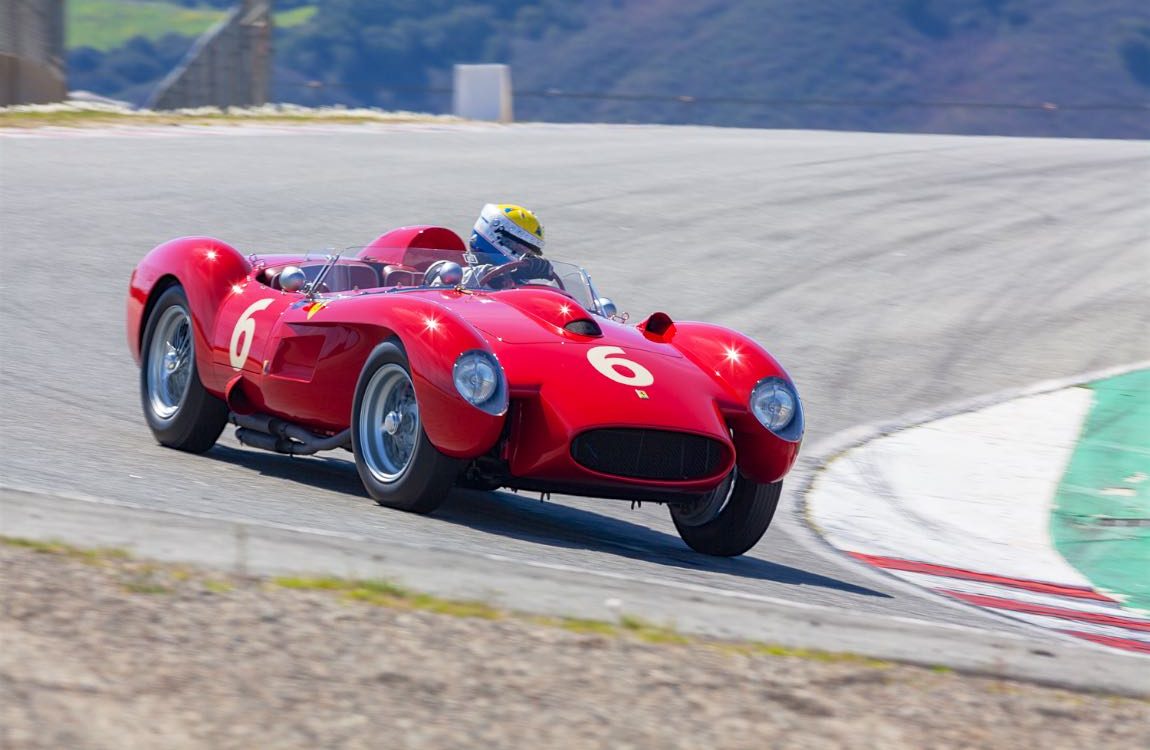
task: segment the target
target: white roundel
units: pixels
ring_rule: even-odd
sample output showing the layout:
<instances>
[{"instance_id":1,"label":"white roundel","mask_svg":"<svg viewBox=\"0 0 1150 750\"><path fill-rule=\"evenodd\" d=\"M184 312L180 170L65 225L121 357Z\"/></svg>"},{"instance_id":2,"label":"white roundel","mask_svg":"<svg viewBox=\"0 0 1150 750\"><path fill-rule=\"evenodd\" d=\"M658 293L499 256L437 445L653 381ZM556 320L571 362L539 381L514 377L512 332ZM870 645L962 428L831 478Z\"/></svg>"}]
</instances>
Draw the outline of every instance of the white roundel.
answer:
<instances>
[{"instance_id":1,"label":"white roundel","mask_svg":"<svg viewBox=\"0 0 1150 750\"><path fill-rule=\"evenodd\" d=\"M625 385L637 388L649 386L655 381L651 372L642 365L623 356L625 352L621 347L611 346L597 346L590 348L587 352L588 361L599 372L610 380Z\"/></svg>"},{"instance_id":2,"label":"white roundel","mask_svg":"<svg viewBox=\"0 0 1150 750\"><path fill-rule=\"evenodd\" d=\"M236 370L241 370L250 352L257 323L251 318L255 313L265 309L271 305L274 300L266 298L257 301L250 305L241 315L237 321L230 340L229 357L231 366Z\"/></svg>"}]
</instances>

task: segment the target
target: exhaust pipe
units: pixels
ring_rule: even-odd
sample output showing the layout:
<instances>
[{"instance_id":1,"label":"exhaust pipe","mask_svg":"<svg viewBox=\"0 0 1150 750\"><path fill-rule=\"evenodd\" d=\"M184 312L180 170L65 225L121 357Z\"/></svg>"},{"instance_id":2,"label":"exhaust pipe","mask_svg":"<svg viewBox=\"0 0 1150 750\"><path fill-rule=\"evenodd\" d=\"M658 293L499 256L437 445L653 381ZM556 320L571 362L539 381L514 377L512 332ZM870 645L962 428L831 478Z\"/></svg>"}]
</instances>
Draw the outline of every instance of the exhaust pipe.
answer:
<instances>
[{"instance_id":1,"label":"exhaust pipe","mask_svg":"<svg viewBox=\"0 0 1150 750\"><path fill-rule=\"evenodd\" d=\"M350 428L329 437L319 436L302 427L268 415L260 414L243 415L231 412L228 419L237 426L236 437L242 444L261 449L291 455L311 455L320 451L343 447L350 448Z\"/></svg>"}]
</instances>

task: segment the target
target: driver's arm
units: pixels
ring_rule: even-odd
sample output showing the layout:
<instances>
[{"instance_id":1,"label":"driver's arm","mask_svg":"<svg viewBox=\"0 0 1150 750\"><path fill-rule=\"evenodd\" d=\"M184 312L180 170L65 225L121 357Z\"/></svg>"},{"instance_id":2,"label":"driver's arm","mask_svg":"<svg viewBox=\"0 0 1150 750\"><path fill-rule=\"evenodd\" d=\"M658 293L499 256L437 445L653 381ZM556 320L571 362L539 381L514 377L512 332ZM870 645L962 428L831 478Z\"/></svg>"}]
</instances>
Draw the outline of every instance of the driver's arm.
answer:
<instances>
[{"instance_id":1,"label":"driver's arm","mask_svg":"<svg viewBox=\"0 0 1150 750\"><path fill-rule=\"evenodd\" d=\"M517 262L519 267L511 273L513 279L518 283L527 283L532 280L539 279L551 280L553 274L550 262L541 256L530 255L522 258Z\"/></svg>"},{"instance_id":2,"label":"driver's arm","mask_svg":"<svg viewBox=\"0 0 1150 750\"><path fill-rule=\"evenodd\" d=\"M479 282L483 275L494 267L491 263L474 266L468 266L464 268L464 273L462 282L462 286L466 288L477 288L481 285Z\"/></svg>"}]
</instances>

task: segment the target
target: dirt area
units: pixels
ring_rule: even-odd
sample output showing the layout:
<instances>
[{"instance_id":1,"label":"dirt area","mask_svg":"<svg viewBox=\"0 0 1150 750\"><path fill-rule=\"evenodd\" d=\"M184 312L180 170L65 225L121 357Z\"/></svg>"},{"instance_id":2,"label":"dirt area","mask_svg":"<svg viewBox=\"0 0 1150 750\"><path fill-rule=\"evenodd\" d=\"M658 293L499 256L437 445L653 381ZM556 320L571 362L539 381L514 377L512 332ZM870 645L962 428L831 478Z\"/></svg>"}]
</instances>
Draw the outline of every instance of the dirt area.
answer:
<instances>
[{"instance_id":1,"label":"dirt area","mask_svg":"<svg viewBox=\"0 0 1150 750\"><path fill-rule=\"evenodd\" d=\"M119 554L9 541L0 545L0 746L7 748L610 748L1053 748L1150 747L1150 702L1086 694L833 655L691 639L627 618L616 624L535 618L419 595L379 582L241 578L188 568L131 560Z\"/></svg>"}]
</instances>

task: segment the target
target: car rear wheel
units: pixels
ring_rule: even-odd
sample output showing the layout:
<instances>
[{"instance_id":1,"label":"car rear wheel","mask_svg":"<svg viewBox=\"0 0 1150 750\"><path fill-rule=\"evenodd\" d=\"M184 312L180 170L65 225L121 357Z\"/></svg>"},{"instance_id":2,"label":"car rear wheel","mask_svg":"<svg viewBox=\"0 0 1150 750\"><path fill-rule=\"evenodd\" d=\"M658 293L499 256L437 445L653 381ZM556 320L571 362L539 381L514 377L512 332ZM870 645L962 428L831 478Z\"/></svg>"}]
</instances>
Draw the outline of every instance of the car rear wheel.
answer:
<instances>
[{"instance_id":1,"label":"car rear wheel","mask_svg":"<svg viewBox=\"0 0 1150 750\"><path fill-rule=\"evenodd\" d=\"M357 383L352 418L352 445L358 472L368 494L381 505L419 513L431 513L442 503L459 473L461 462L440 453L428 439L424 430L406 356L399 346L390 342L379 345L368 359Z\"/></svg>"},{"instance_id":2,"label":"car rear wheel","mask_svg":"<svg viewBox=\"0 0 1150 750\"><path fill-rule=\"evenodd\" d=\"M766 484L756 482L744 476L736 469L713 491L688 504L669 504L670 513L675 526L682 539L695 551L716 556L738 556L751 549L763 536L771 524L781 493L782 481Z\"/></svg>"},{"instance_id":3,"label":"car rear wheel","mask_svg":"<svg viewBox=\"0 0 1150 750\"><path fill-rule=\"evenodd\" d=\"M201 383L196 366L194 331L187 298L181 286L175 285L163 292L152 309L146 324L141 348L142 358L140 373L141 400L145 417L157 441L164 446L195 453L205 452L214 445L227 422L227 408L223 401L210 394Z\"/></svg>"}]
</instances>

